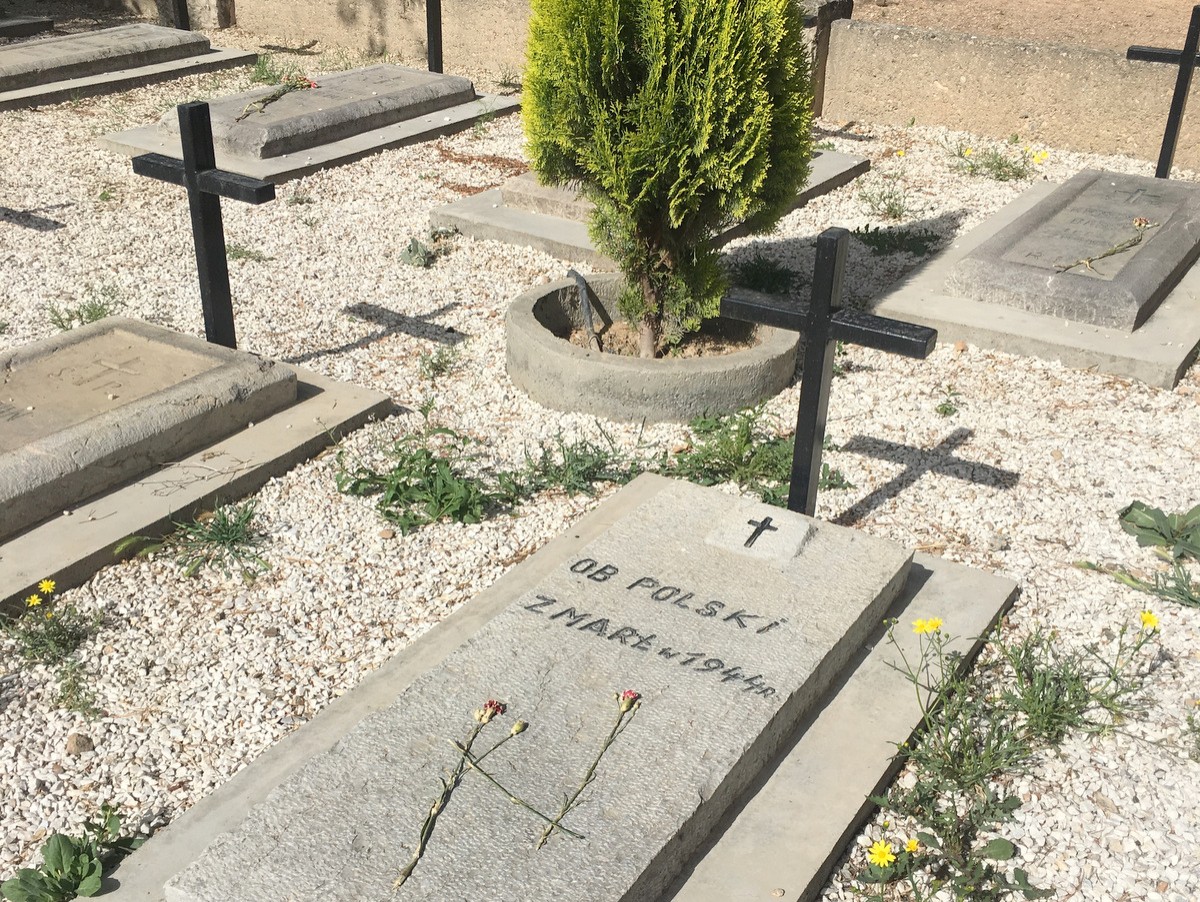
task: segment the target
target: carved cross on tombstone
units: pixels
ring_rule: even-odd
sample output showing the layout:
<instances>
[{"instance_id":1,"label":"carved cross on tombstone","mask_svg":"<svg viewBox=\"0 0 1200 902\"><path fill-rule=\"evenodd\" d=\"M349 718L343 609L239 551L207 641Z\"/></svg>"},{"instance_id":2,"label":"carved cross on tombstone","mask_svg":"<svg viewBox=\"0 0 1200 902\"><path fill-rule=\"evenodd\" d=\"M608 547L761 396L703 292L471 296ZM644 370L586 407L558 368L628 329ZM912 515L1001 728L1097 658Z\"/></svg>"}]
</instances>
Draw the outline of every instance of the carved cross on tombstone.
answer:
<instances>
[{"instance_id":1,"label":"carved cross on tombstone","mask_svg":"<svg viewBox=\"0 0 1200 902\"><path fill-rule=\"evenodd\" d=\"M752 547L756 540L766 531L778 531L778 527L772 525L772 518L768 516L761 521L750 520L747 525L753 526L754 530L744 543L744 547Z\"/></svg>"},{"instance_id":2,"label":"carved cross on tombstone","mask_svg":"<svg viewBox=\"0 0 1200 902\"><path fill-rule=\"evenodd\" d=\"M275 186L271 183L216 169L209 109L207 103L193 102L178 106L183 161L158 154L145 154L132 159L134 173L187 187L205 325L206 338L211 343L237 348L220 199L226 197L256 205L275 200Z\"/></svg>"},{"instance_id":3,"label":"carved cross on tombstone","mask_svg":"<svg viewBox=\"0 0 1200 902\"><path fill-rule=\"evenodd\" d=\"M836 345L839 340L919 359L927 358L937 341L935 329L855 311L839 309L849 231L832 227L819 235L810 304L807 313L798 307L740 296L724 298L721 307L722 316L805 333L806 343L788 503L788 510L814 515Z\"/></svg>"},{"instance_id":4,"label":"carved cross on tombstone","mask_svg":"<svg viewBox=\"0 0 1200 902\"><path fill-rule=\"evenodd\" d=\"M1192 76L1197 60L1197 54L1200 49L1200 4L1193 7L1187 36L1182 51L1136 45L1128 48L1126 59L1177 64L1179 68L1177 79L1155 174L1156 178L1169 178L1170 172L1189 93Z\"/></svg>"}]
</instances>

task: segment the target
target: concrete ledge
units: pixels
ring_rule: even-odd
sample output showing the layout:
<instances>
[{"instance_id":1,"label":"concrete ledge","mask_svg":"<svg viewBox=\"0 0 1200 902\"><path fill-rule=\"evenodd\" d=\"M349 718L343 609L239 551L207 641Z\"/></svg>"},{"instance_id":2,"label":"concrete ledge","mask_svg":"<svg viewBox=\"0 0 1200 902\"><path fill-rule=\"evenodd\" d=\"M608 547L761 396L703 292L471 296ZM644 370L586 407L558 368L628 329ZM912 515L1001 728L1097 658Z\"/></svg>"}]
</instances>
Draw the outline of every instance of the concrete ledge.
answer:
<instances>
[{"instance_id":1,"label":"concrete ledge","mask_svg":"<svg viewBox=\"0 0 1200 902\"><path fill-rule=\"evenodd\" d=\"M879 642L881 627L810 724L803 724L728 821L665 900L812 899L843 850L846 837L857 831L871 810L864 797L892 778L894 743L909 737L919 720L907 681L892 668L892 648ZM329 751L367 715L385 708L420 677L431 670L509 604L633 509L671 483L668 479L644 476L608 501L362 681L354 691L333 701L313 720L271 748L123 862L106 883L106 897L116 902L161 902L165 882L196 860L213 839L237 826L251 809L310 759ZM915 617L942 616L954 635L979 636L1016 598L1015 583L918 553L903 593L887 614L906 623ZM495 901L521 899L521 889L497 880ZM970 657L977 646L963 639L955 646ZM905 629L896 631L905 647L914 637Z\"/></svg>"},{"instance_id":2,"label":"concrete ledge","mask_svg":"<svg viewBox=\"0 0 1200 902\"><path fill-rule=\"evenodd\" d=\"M724 356L643 360L576 347L562 336L581 323L576 283L570 278L528 291L513 301L506 316L507 372L514 384L534 400L554 409L583 412L617 421L686 422L702 414L730 413L772 396L788 385L794 375L799 334L765 327L758 329L759 344ZM625 280L620 275L606 274L589 278L595 326L602 337L606 328L621 317L612 313Z\"/></svg>"},{"instance_id":3,"label":"concrete ledge","mask_svg":"<svg viewBox=\"0 0 1200 902\"><path fill-rule=\"evenodd\" d=\"M946 250L915 271L889 293L873 302L872 312L937 328L941 342L959 341L1020 355L1060 361L1066 365L1083 369L1092 368L1169 389L1176 385L1194 358L1200 342L1200 267L1193 267L1170 292L1151 317L1132 333L1118 328L1095 326L1009 307L951 296L945 286L954 266L970 252L1010 224L1059 186L1040 182Z\"/></svg>"},{"instance_id":4,"label":"concrete ledge","mask_svg":"<svg viewBox=\"0 0 1200 902\"><path fill-rule=\"evenodd\" d=\"M824 90L824 117L903 126L914 117L917 124L942 126L1002 138L1015 134L1069 150L1130 155L1152 161L1157 159L1178 69L1169 65L1126 61L1120 52L1054 45L1045 45L957 33L843 20L832 23ZM1174 162L1181 168L1200 168L1200 119L1185 117ZM1193 109L1200 103L1200 83L1194 81L1191 92Z\"/></svg>"},{"instance_id":5,"label":"concrete ledge","mask_svg":"<svg viewBox=\"0 0 1200 902\"><path fill-rule=\"evenodd\" d=\"M483 95L474 101L407 120L293 154L267 158L233 156L221 148L215 149L218 168L277 184L321 170L351 163L386 149L410 145L465 130L484 117L506 115L519 111L520 96ZM146 153L159 153L177 159L183 158L178 136L164 137L155 124L99 137L97 142L108 150L131 157Z\"/></svg>"},{"instance_id":6,"label":"concrete ledge","mask_svg":"<svg viewBox=\"0 0 1200 902\"><path fill-rule=\"evenodd\" d=\"M9 39L26 37L53 29L53 20L49 18L35 17L15 17L13 18L0 19L0 39Z\"/></svg>"},{"instance_id":7,"label":"concrete ledge","mask_svg":"<svg viewBox=\"0 0 1200 902\"><path fill-rule=\"evenodd\" d=\"M518 184L515 188L507 186L483 192L435 209L430 214L431 227L454 228L469 237L532 247L564 260L584 263L595 269L616 270L616 263L595 248L588 233L586 222L540 211L583 212L591 206L586 201L565 205L552 199L559 190ZM852 181L871 167L868 158L829 151L817 151L813 155L808 183L796 197L790 209L799 209L810 201ZM719 247L750 232L742 223L721 233L712 240ZM532 206L533 210L521 207L510 201Z\"/></svg>"},{"instance_id":8,"label":"concrete ledge","mask_svg":"<svg viewBox=\"0 0 1200 902\"><path fill-rule=\"evenodd\" d=\"M253 64L257 57L256 53L237 50L214 49L210 53L152 65L119 70L101 75L83 77L12 91L0 92L0 111L32 107L122 91L185 76Z\"/></svg>"},{"instance_id":9,"label":"concrete ledge","mask_svg":"<svg viewBox=\"0 0 1200 902\"><path fill-rule=\"evenodd\" d=\"M298 376L296 403L215 444L66 511L0 545L0 614L15 614L21 609L19 600L29 594L40 579L52 577L62 590L81 584L100 568L113 563L112 545L130 535L163 535L173 530L173 523L210 504L231 502L256 490L271 478L286 472L373 417L386 415L394 407L388 395L336 381L293 366Z\"/></svg>"}]
</instances>

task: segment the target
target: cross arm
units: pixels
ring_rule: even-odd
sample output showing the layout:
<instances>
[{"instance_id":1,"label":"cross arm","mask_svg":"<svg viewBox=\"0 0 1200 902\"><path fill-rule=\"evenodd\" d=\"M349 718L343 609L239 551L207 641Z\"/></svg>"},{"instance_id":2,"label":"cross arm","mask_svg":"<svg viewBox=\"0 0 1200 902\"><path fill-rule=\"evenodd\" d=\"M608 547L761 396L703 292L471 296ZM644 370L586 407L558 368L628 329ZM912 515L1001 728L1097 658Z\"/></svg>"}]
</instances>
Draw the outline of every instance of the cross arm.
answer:
<instances>
[{"instance_id":1,"label":"cross arm","mask_svg":"<svg viewBox=\"0 0 1200 902\"><path fill-rule=\"evenodd\" d=\"M274 200L276 195L275 184L238 174L215 170L203 170L197 174L198 185L201 191L256 205ZM185 185L185 170L182 161L164 155L151 153L132 158L133 171L137 174L179 185Z\"/></svg>"},{"instance_id":2,"label":"cross arm","mask_svg":"<svg viewBox=\"0 0 1200 902\"><path fill-rule=\"evenodd\" d=\"M937 330L927 327L852 310L842 309L832 315L832 338L916 359L926 359L936 344ZM734 290L721 301L721 316L803 333L808 327L807 309L796 305L777 302L765 295Z\"/></svg>"},{"instance_id":3,"label":"cross arm","mask_svg":"<svg viewBox=\"0 0 1200 902\"><path fill-rule=\"evenodd\" d=\"M1138 45L1132 45L1127 50L1127 60L1141 61L1161 63L1179 64L1183 57L1183 52L1179 50ZM1200 63L1200 54L1197 54L1196 62Z\"/></svg>"}]
</instances>

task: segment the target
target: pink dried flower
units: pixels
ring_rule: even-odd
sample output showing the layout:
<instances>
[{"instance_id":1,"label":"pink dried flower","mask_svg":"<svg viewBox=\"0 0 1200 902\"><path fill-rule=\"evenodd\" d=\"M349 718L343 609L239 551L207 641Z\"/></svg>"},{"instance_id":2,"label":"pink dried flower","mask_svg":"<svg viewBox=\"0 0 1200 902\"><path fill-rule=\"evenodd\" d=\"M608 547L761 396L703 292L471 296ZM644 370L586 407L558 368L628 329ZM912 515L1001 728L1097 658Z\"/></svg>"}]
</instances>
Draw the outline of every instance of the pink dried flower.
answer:
<instances>
[{"instance_id":1,"label":"pink dried flower","mask_svg":"<svg viewBox=\"0 0 1200 902\"><path fill-rule=\"evenodd\" d=\"M474 712L474 717L476 721L482 724L486 724L496 716L504 714L506 710L506 705L493 699L489 699L482 708Z\"/></svg>"},{"instance_id":2,"label":"pink dried flower","mask_svg":"<svg viewBox=\"0 0 1200 902\"><path fill-rule=\"evenodd\" d=\"M631 710L639 702L641 697L639 693L633 690L625 690L619 697L619 708L622 714Z\"/></svg>"}]
</instances>

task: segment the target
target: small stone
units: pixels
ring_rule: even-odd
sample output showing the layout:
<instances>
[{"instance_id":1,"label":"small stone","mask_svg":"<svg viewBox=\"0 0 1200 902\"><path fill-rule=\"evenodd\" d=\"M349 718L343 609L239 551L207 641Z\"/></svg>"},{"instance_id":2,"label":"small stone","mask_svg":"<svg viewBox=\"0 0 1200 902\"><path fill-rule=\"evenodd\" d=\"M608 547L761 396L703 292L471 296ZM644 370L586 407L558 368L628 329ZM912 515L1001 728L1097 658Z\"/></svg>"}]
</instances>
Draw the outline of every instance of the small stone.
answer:
<instances>
[{"instance_id":1,"label":"small stone","mask_svg":"<svg viewBox=\"0 0 1200 902\"><path fill-rule=\"evenodd\" d=\"M1063 459L1064 455L1062 451L1058 449L1054 449L1051 453L1052 459L1059 461Z\"/></svg>"},{"instance_id":2,"label":"small stone","mask_svg":"<svg viewBox=\"0 0 1200 902\"><path fill-rule=\"evenodd\" d=\"M962 353L966 351L968 346L965 341L960 340L954 343L954 349L956 353Z\"/></svg>"},{"instance_id":3,"label":"small stone","mask_svg":"<svg viewBox=\"0 0 1200 902\"><path fill-rule=\"evenodd\" d=\"M68 735L66 743L66 751L68 755L77 756L93 751L95 747L93 740L85 734L79 733L72 733Z\"/></svg>"},{"instance_id":4,"label":"small stone","mask_svg":"<svg viewBox=\"0 0 1200 902\"><path fill-rule=\"evenodd\" d=\"M278 637L280 633L279 627L271 626L264 629L263 634L265 637L272 638Z\"/></svg>"},{"instance_id":5,"label":"small stone","mask_svg":"<svg viewBox=\"0 0 1200 902\"><path fill-rule=\"evenodd\" d=\"M379 531L379 537L385 539L391 539L395 537L395 531L390 528L385 528Z\"/></svg>"}]
</instances>

